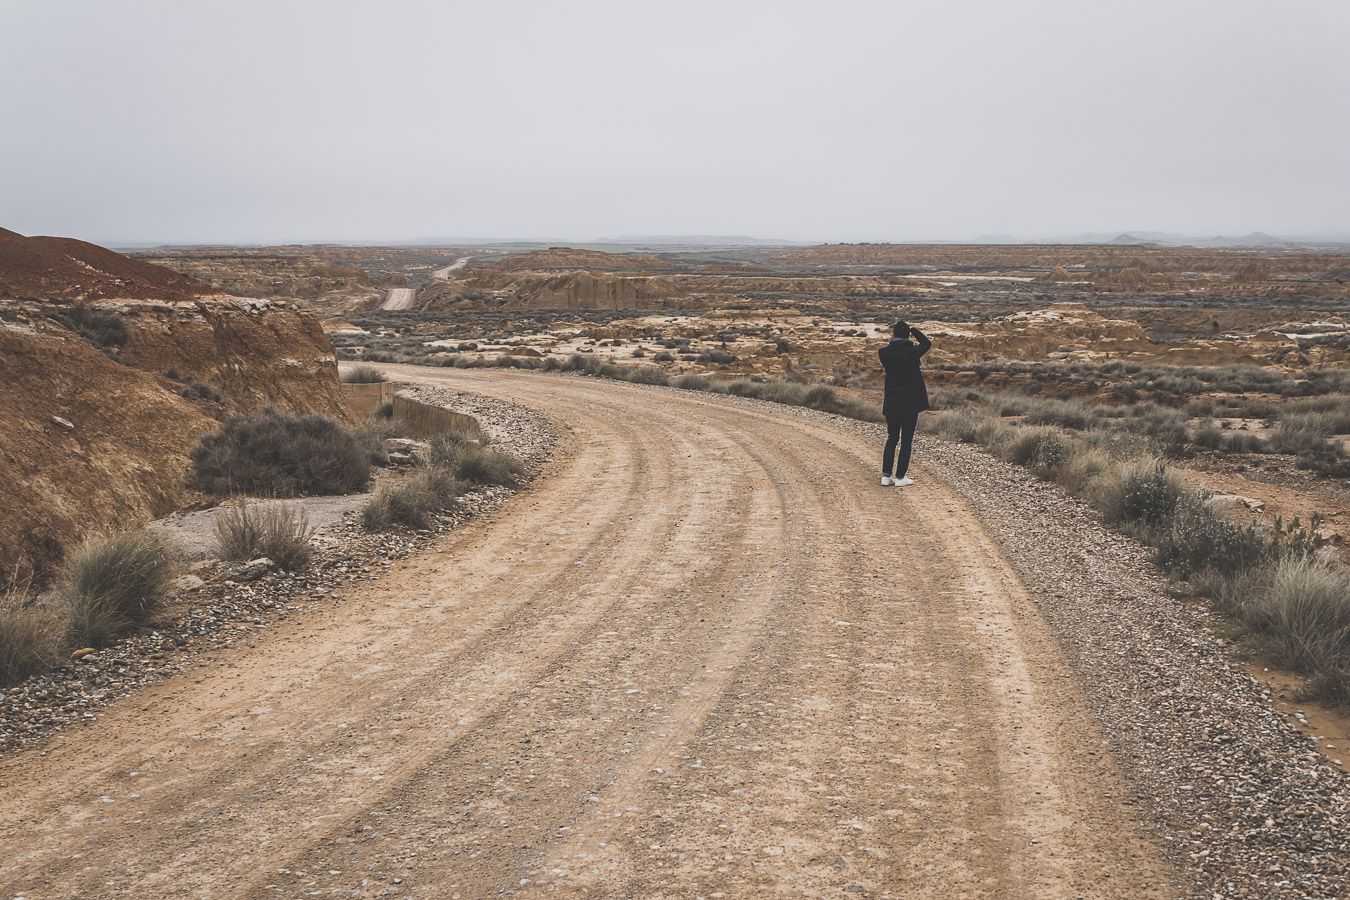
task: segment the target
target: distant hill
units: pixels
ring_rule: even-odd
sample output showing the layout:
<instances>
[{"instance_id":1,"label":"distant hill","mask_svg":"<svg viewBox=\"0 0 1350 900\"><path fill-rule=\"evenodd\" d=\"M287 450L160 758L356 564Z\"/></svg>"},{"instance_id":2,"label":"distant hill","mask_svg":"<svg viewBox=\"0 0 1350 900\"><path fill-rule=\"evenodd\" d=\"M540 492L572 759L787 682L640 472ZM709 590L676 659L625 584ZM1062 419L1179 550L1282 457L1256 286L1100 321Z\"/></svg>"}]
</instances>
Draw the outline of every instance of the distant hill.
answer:
<instances>
[{"instance_id":1,"label":"distant hill","mask_svg":"<svg viewBox=\"0 0 1350 900\"><path fill-rule=\"evenodd\" d=\"M0 227L0 297L14 298L30 296L42 299L92 299L125 298L168 300L183 300L215 292L210 285L159 266L135 260L101 246L69 238L37 236L28 237Z\"/></svg>"},{"instance_id":2,"label":"distant hill","mask_svg":"<svg viewBox=\"0 0 1350 900\"><path fill-rule=\"evenodd\" d=\"M813 242L758 238L748 236L693 235L630 235L611 238L601 238L589 243L626 245L631 244L654 245L718 246L806 246Z\"/></svg>"}]
</instances>

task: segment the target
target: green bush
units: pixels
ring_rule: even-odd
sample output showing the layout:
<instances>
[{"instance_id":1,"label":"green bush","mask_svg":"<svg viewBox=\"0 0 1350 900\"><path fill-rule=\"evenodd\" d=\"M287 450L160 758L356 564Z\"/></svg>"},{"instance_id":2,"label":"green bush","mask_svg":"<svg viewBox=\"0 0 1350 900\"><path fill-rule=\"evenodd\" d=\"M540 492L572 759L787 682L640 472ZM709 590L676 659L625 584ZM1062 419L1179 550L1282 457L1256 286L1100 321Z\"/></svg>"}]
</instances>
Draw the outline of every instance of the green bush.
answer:
<instances>
[{"instance_id":1,"label":"green bush","mask_svg":"<svg viewBox=\"0 0 1350 900\"><path fill-rule=\"evenodd\" d=\"M196 488L210 494L252 493L265 496L287 497L300 495L353 493L364 489L370 480L372 454L369 445L363 446L352 433L333 420L315 414L293 415L271 407L230 418L219 431L205 436L192 453L191 484Z\"/></svg>"},{"instance_id":2,"label":"green bush","mask_svg":"<svg viewBox=\"0 0 1350 900\"><path fill-rule=\"evenodd\" d=\"M57 593L71 608L70 635L74 642L101 648L125 629L151 621L163 608L172 574L172 566L166 550L158 540L144 532L121 532L84 540L68 557L61 570Z\"/></svg>"},{"instance_id":3,"label":"green bush","mask_svg":"<svg viewBox=\"0 0 1350 900\"><path fill-rule=\"evenodd\" d=\"M302 508L289 504L248 504L238 503L221 510L216 520L215 535L218 556L227 560L249 560L261 557L269 557L280 569L296 571L309 567L312 555L310 541L313 531Z\"/></svg>"}]
</instances>

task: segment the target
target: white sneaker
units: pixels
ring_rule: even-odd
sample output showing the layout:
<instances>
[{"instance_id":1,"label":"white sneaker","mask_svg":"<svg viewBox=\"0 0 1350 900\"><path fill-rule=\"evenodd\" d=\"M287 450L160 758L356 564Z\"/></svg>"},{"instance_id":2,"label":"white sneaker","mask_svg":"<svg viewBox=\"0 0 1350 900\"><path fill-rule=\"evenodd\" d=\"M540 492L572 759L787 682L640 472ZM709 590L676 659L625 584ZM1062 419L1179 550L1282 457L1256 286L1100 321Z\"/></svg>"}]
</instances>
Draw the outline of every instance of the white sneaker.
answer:
<instances>
[{"instance_id":1,"label":"white sneaker","mask_svg":"<svg viewBox=\"0 0 1350 900\"><path fill-rule=\"evenodd\" d=\"M913 480L906 476L901 478L895 479L892 482L893 486L906 486L914 484Z\"/></svg>"},{"instance_id":2,"label":"white sneaker","mask_svg":"<svg viewBox=\"0 0 1350 900\"><path fill-rule=\"evenodd\" d=\"M891 476L887 475L881 475L881 486L891 486L893 482Z\"/></svg>"}]
</instances>

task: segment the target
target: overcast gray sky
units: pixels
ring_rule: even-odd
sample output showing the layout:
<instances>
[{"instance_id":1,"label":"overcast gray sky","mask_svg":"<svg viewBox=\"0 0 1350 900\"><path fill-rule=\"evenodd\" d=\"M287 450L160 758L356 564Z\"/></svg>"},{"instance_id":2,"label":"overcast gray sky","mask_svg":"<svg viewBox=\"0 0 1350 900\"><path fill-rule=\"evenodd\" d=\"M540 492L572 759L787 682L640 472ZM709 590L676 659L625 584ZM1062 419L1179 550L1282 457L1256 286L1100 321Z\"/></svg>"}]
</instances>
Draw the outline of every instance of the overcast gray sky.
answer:
<instances>
[{"instance_id":1,"label":"overcast gray sky","mask_svg":"<svg viewBox=\"0 0 1350 900\"><path fill-rule=\"evenodd\" d=\"M1350 4L1343 0L1062 0L598 2L274 0L0 0L0 227L108 242L175 241L399 240L431 235L583 239L624 234L738 234L811 240L902 240L1152 229L1191 233L1350 234Z\"/></svg>"}]
</instances>

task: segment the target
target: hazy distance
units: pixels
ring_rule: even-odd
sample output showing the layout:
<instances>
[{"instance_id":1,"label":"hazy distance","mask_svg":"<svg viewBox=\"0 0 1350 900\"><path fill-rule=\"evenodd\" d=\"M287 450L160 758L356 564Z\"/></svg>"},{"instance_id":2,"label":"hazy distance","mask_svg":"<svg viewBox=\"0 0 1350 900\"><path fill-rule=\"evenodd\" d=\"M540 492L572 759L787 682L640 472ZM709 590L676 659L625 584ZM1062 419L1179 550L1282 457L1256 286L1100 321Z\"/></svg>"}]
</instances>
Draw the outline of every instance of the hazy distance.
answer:
<instances>
[{"instance_id":1,"label":"hazy distance","mask_svg":"<svg viewBox=\"0 0 1350 900\"><path fill-rule=\"evenodd\" d=\"M1344 64L1350 9L1342 0L1085 3L1066 0L927 2L499 2L106 2L0 0L0 123L0 225L20 232L71 235L103 243L178 242L402 241L438 237L586 240L615 235L725 234L812 241L972 239L993 235L1034 238L1125 230L1350 238L1350 71Z\"/></svg>"}]
</instances>

